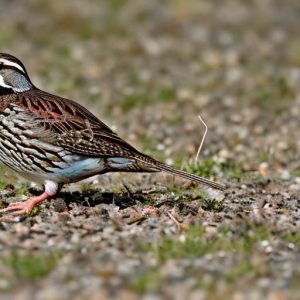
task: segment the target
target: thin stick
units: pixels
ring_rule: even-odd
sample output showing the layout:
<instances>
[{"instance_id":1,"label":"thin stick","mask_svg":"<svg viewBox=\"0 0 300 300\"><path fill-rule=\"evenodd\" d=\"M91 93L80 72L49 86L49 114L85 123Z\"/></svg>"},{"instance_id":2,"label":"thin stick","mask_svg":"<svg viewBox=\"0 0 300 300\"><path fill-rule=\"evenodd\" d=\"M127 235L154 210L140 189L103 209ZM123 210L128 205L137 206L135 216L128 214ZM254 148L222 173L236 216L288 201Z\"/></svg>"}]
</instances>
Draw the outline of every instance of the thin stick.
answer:
<instances>
[{"instance_id":1,"label":"thin stick","mask_svg":"<svg viewBox=\"0 0 300 300\"><path fill-rule=\"evenodd\" d=\"M174 222L177 227L178 230L181 230L181 225L179 221L175 218L171 212L167 211L166 213L169 218Z\"/></svg>"},{"instance_id":2,"label":"thin stick","mask_svg":"<svg viewBox=\"0 0 300 300\"><path fill-rule=\"evenodd\" d=\"M197 165L199 156L202 148L202 146L204 142L208 129L207 125L206 124L203 120L199 114L198 117L201 122L204 126L205 127L205 131L203 135L202 139L197 152L195 160L195 165Z\"/></svg>"},{"instance_id":3,"label":"thin stick","mask_svg":"<svg viewBox=\"0 0 300 300\"><path fill-rule=\"evenodd\" d=\"M188 229L187 225L183 223L180 223L171 212L167 211L166 213L169 218L174 222L179 232L180 231L184 231Z\"/></svg>"}]
</instances>

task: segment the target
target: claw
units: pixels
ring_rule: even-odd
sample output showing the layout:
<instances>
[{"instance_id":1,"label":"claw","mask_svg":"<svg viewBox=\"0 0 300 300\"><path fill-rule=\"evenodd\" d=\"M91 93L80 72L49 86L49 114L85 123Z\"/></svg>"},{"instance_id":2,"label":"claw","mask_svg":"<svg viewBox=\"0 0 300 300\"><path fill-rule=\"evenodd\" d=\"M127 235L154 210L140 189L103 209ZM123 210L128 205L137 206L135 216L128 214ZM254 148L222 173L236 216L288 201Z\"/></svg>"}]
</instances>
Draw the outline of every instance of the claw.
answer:
<instances>
[{"instance_id":1,"label":"claw","mask_svg":"<svg viewBox=\"0 0 300 300\"><path fill-rule=\"evenodd\" d=\"M4 214L11 213L10 214L1 218L0 217L0 222L11 222L15 217L24 215L25 214L29 214L36 205L43 201L47 199L52 196L45 192L41 195L36 197L33 197L23 202L18 202L12 203L7 207L3 209L0 210L0 215Z\"/></svg>"}]
</instances>

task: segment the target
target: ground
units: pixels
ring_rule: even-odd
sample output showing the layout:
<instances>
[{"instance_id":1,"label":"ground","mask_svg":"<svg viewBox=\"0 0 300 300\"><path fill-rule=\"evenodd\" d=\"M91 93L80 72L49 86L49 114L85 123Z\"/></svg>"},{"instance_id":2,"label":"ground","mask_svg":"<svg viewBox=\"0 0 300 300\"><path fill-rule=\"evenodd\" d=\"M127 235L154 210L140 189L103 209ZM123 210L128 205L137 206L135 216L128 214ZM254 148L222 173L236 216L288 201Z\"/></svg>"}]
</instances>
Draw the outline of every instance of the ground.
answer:
<instances>
[{"instance_id":1,"label":"ground","mask_svg":"<svg viewBox=\"0 0 300 300\"><path fill-rule=\"evenodd\" d=\"M1 16L0 38L1 51L16 55L23 61L34 83L42 89L78 101L107 123L122 137L142 151L174 166L226 184L226 191L222 193L163 174L110 174L66 186L57 198L46 202L18 222L0 224L0 299L176 299L299 299L300 287L300 222L300 146L299 129L300 99L300 35L299 29L300 3L295 0L219 1L215 0L121 1L36 1L18 2L1 0ZM27 198L31 194L38 194L42 190L3 167L1 171L1 206ZM197 117L200 113L209 128L198 162L194 161L204 129Z\"/></svg>"}]
</instances>

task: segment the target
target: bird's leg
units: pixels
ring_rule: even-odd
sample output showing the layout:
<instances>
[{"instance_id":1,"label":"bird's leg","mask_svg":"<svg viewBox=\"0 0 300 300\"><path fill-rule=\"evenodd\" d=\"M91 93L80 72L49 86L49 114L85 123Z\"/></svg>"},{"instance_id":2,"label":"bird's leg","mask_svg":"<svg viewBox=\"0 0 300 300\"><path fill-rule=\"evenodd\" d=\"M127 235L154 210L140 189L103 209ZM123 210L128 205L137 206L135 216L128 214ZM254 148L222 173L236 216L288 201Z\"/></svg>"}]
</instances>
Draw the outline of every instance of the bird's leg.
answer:
<instances>
[{"instance_id":1,"label":"bird's leg","mask_svg":"<svg viewBox=\"0 0 300 300\"><path fill-rule=\"evenodd\" d=\"M0 222L7 222L11 221L14 217L30 213L35 206L40 203L54 196L60 188L61 187L52 182L47 181L45 184L45 191L39 196L32 197L25 201L22 201L9 204L9 206L5 208L0 210L0 215L8 213L10 214L1 218L0 217Z\"/></svg>"},{"instance_id":2,"label":"bird's leg","mask_svg":"<svg viewBox=\"0 0 300 300\"><path fill-rule=\"evenodd\" d=\"M30 198L25 201L13 202L15 203L10 203L9 206L5 208L0 210L0 213L5 212L18 210L18 211L22 210L24 214L25 213L29 213L34 207L34 206L50 197L45 191L42 195Z\"/></svg>"},{"instance_id":3,"label":"bird's leg","mask_svg":"<svg viewBox=\"0 0 300 300\"><path fill-rule=\"evenodd\" d=\"M12 203L7 207L3 209L0 210L0 214L12 212L12 213L0 219L1 222L4 222L11 221L14 217L30 213L35 206L45 200L51 197L53 195L51 195L46 192L45 192L39 196L29 198L29 199L25 201Z\"/></svg>"}]
</instances>

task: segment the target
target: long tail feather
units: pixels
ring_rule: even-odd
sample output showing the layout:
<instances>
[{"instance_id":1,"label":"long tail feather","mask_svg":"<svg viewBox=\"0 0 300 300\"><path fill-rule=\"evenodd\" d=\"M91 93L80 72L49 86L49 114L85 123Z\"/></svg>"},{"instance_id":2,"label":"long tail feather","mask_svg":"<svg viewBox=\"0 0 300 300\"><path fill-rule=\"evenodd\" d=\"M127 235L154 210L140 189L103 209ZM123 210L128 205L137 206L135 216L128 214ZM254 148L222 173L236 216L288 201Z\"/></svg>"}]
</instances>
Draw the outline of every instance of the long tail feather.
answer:
<instances>
[{"instance_id":1,"label":"long tail feather","mask_svg":"<svg viewBox=\"0 0 300 300\"><path fill-rule=\"evenodd\" d=\"M181 177L194 182L207 185L213 188L220 190L224 190L226 187L223 185L196 175L180 170L174 168L168 165L154 159L150 157L144 156L140 157L139 155L138 159L151 165L159 170L164 171L170 174Z\"/></svg>"}]
</instances>

